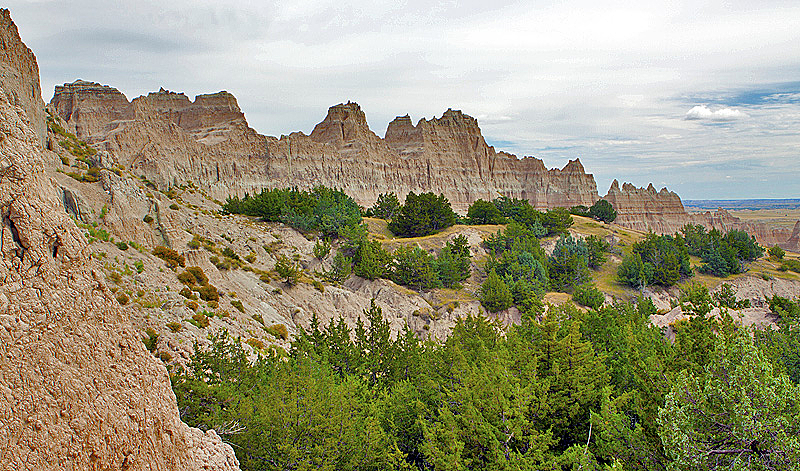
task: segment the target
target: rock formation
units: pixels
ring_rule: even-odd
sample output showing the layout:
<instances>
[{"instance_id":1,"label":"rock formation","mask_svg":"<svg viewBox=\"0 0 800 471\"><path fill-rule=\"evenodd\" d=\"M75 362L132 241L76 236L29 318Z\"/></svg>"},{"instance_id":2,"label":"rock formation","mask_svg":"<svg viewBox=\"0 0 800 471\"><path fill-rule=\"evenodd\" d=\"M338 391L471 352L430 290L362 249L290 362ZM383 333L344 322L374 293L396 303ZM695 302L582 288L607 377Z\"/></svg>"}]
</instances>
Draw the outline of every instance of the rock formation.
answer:
<instances>
[{"instance_id":1,"label":"rock formation","mask_svg":"<svg viewBox=\"0 0 800 471\"><path fill-rule=\"evenodd\" d=\"M333 106L309 136L299 132L278 138L261 136L250 128L234 97L226 92L197 96L193 102L183 94L163 90L128 101L123 94L110 87L81 80L57 87L49 108L67 123L67 127L111 156L110 160L155 183L162 190L191 181L213 197L223 201L228 195L259 192L263 188L293 186L309 188L319 184L343 189L361 205L370 206L380 193L394 191L401 199L409 192L442 192L457 211L464 213L472 202L480 198L489 200L500 196L527 199L538 209L579 205L591 206L599 197L594 179L576 158L561 169L547 169L542 161L529 156L521 159L488 146L475 119L457 110L448 109L440 118L420 119L415 126L408 115L392 120L383 139L370 130L366 116L357 103L350 102ZM724 211L688 214L678 195L665 189L639 188L615 181L605 197L618 211L617 223L626 227L659 233L673 233L689 222L723 230L740 229L755 235L761 243L799 251L798 242L790 242L791 231L745 222Z\"/></svg>"},{"instance_id":2,"label":"rock formation","mask_svg":"<svg viewBox=\"0 0 800 471\"><path fill-rule=\"evenodd\" d=\"M100 277L99 267L91 258L83 235L64 211L58 190L44 172L47 151L42 148L44 120L38 82L38 70L33 54L23 45L7 10L0 10L3 76L0 85L0 202L2 213L0 249L0 375L0 469L123 469L128 470L239 469L233 450L212 431L205 433L182 424L165 367L146 350Z\"/></svg>"},{"instance_id":3,"label":"rock formation","mask_svg":"<svg viewBox=\"0 0 800 471\"><path fill-rule=\"evenodd\" d=\"M309 187L320 184L342 188L363 205L371 205L379 193L393 191L402 197L409 192L442 191L457 210L464 211L477 198L492 199L501 195L528 199L539 208L592 204L598 199L595 181L576 159L562 169L547 170L542 161L534 158L519 159L487 145L475 119L459 111L447 110L440 119L420 120L415 127L407 116L391 122L384 140L370 130L364 113L356 103L334 105L310 135L295 133L278 138L261 136L249 127L233 96L225 92L196 97L194 102L184 95L162 90L127 102L118 100L123 95L116 92L114 100L105 100L107 109L99 110L91 104L103 101L75 97L92 90L102 96L112 96L104 85L77 82L59 87L49 106L53 113L61 117L86 140L111 153L124 166L156 183L162 189L191 180L216 198L222 199L231 194L252 193L268 187L292 185ZM133 120L122 119L133 108Z\"/></svg>"}]
</instances>

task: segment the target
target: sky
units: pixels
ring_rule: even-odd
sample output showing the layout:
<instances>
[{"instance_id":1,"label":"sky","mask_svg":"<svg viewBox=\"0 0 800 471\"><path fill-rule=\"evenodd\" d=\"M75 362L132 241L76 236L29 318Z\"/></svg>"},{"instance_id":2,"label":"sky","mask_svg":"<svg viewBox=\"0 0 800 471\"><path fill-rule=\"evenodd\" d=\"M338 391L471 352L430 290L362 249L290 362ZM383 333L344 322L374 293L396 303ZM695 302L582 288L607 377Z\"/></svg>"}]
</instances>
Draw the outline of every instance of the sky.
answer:
<instances>
[{"instance_id":1,"label":"sky","mask_svg":"<svg viewBox=\"0 0 800 471\"><path fill-rule=\"evenodd\" d=\"M235 95L251 126L263 134L277 136L295 131L309 132L325 117L328 107L349 100L360 103L372 130L382 137L393 117L408 114L414 119L439 117L449 107L477 118L488 144L511 153L543 159L547 167L562 167L571 159L580 158L587 172L594 174L601 196L606 193L613 179L671 189L686 199L800 198L800 1L773 1L506 1L296 0L283 2L206 0L116 1L103 0L5 1L25 43L35 52L41 70L43 99L48 102L56 85L82 78L116 87L130 99L162 88L194 95L226 90Z\"/></svg>"}]
</instances>

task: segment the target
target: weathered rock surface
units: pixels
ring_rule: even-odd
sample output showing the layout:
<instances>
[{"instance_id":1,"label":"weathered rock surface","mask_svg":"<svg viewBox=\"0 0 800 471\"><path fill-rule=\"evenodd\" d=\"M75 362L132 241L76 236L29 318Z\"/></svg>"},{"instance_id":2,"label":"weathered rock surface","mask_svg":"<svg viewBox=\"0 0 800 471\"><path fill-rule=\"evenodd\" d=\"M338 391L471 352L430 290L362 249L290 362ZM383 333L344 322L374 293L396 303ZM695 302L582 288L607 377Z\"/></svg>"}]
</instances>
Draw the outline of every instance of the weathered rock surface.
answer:
<instances>
[{"instance_id":1,"label":"weathered rock surface","mask_svg":"<svg viewBox=\"0 0 800 471\"><path fill-rule=\"evenodd\" d=\"M198 96L193 103L183 94L161 91L137 98L130 103L119 101L121 94L114 94L115 99L75 99L70 96L94 91L103 97L111 95L105 86L66 84L58 88L50 106L53 112L69 122L76 114L81 120L71 124L85 139L110 152L124 166L156 183L162 189L192 180L215 198L258 191L263 188L290 185L309 187L321 184L342 188L362 205L371 205L379 193L393 191L402 197L410 191L420 192L431 191L444 193L457 210L464 211L477 198L492 199L501 195L528 199L539 208L592 204L598 199L595 181L576 159L562 169L546 169L542 161L534 158L517 159L486 144L476 120L458 111L447 110L440 119L420 120L415 127L408 117L398 118L389 125L385 140L370 131L364 113L355 102L332 106L310 135L295 133L278 138L261 136L249 127L233 96L226 92ZM126 121L118 116L127 116L133 107L133 120ZM98 110L93 104L104 101L107 109Z\"/></svg>"},{"instance_id":2,"label":"weathered rock surface","mask_svg":"<svg viewBox=\"0 0 800 471\"><path fill-rule=\"evenodd\" d=\"M92 260L81 232L63 210L62 193L44 173L46 159L40 127L45 119L36 103L40 99L36 61L22 43L7 10L0 11L0 39L3 46L3 76L0 93L0 206L3 215L0 236L0 385L0 469L21 469L231 470L239 468L231 447L224 445L216 434L191 429L181 422L165 367L145 349L102 280L99 265Z\"/></svg>"},{"instance_id":3,"label":"weathered rock surface","mask_svg":"<svg viewBox=\"0 0 800 471\"><path fill-rule=\"evenodd\" d=\"M759 243L768 246L779 245L786 249L794 251L800 250L800 220L795 226L794 231L768 225L763 223L744 221L721 208L713 212L695 213L691 214L686 211L678 195L664 188L658 191L651 184L646 188L638 188L629 183L624 183L621 188L618 181L614 180L608 192L604 198L612 204L618 213L615 223L627 227L645 232L650 231L660 234L671 234L677 232L686 224L700 224L708 229L715 228L723 232L734 230L742 230L756 237Z\"/></svg>"}]
</instances>

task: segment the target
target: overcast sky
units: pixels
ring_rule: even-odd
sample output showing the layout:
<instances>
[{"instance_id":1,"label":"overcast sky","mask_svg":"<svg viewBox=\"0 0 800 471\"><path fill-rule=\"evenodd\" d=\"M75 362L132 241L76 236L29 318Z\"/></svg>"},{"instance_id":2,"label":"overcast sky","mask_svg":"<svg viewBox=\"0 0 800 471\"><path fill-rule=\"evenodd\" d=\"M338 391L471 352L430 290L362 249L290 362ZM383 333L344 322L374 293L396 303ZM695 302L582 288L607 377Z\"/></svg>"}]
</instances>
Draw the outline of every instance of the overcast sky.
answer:
<instances>
[{"instance_id":1,"label":"overcast sky","mask_svg":"<svg viewBox=\"0 0 800 471\"><path fill-rule=\"evenodd\" d=\"M526 2L373 0L368 2L295 0L286 2L181 0L175 1L10 1L6 2L26 44L35 51L42 76L43 98L49 102L55 85L81 78L114 86L130 99L162 87L192 96L226 89L235 95L251 126L263 134L278 136L299 130L308 133L324 117L329 106L350 100L360 103L372 129L382 137L388 122L398 115L410 114L413 120L439 116L450 106L477 118L487 140L499 150L542 158L548 167L559 167L578 156L604 195L614 178L640 185L666 186L686 199L717 198L800 198L800 2L794 1L530 1Z\"/></svg>"}]
</instances>

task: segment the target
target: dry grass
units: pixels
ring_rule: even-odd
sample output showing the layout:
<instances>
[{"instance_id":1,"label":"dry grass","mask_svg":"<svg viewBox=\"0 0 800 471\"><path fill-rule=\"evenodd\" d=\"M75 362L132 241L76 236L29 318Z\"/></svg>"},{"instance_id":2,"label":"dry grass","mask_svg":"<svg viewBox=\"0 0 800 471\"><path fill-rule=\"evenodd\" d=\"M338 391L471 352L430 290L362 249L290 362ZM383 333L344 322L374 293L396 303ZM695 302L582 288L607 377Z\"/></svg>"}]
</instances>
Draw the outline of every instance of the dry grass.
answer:
<instances>
[{"instance_id":1,"label":"dry grass","mask_svg":"<svg viewBox=\"0 0 800 471\"><path fill-rule=\"evenodd\" d=\"M762 210L743 210L729 211L732 215L749 222L762 222L774 227L789 228L793 228L795 224L800 218L800 209L766 209Z\"/></svg>"},{"instance_id":2,"label":"dry grass","mask_svg":"<svg viewBox=\"0 0 800 471\"><path fill-rule=\"evenodd\" d=\"M418 246L427 251L437 250L444 246L446 242L452 235L462 233L466 231L477 231L484 238L490 234L496 233L500 229L506 227L501 225L489 225L469 226L457 225L449 227L438 233L421 237L405 238L395 237L388 228L388 223L382 219L368 218L363 218L364 222L367 224L371 239L380 241L386 250L391 252L402 246Z\"/></svg>"}]
</instances>

